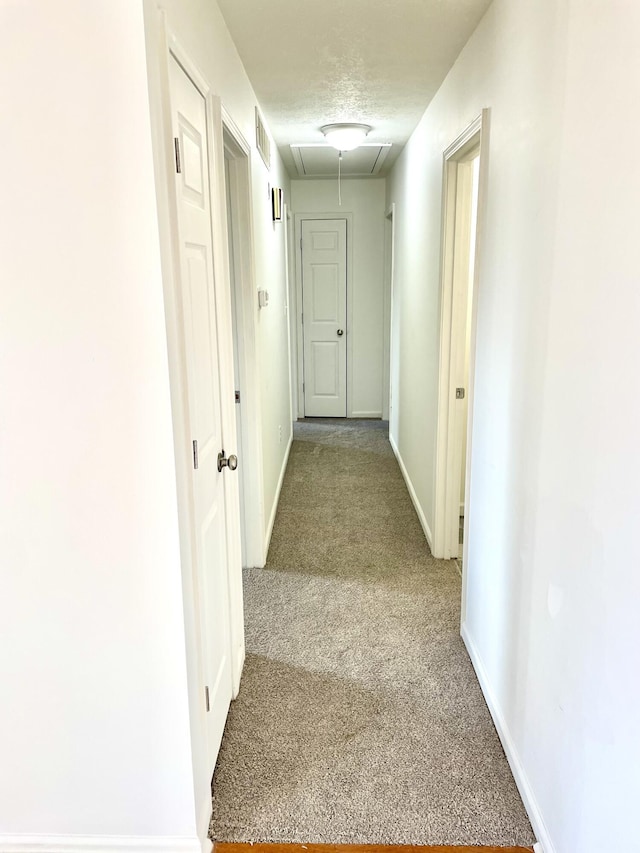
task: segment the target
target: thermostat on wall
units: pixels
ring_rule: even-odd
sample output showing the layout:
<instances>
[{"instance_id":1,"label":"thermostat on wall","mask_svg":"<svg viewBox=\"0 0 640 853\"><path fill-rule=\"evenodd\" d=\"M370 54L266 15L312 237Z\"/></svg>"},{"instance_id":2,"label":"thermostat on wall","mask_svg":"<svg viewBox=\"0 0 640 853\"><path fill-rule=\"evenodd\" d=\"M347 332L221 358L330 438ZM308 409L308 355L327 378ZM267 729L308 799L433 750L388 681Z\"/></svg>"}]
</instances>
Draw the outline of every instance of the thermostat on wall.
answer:
<instances>
[{"instance_id":1,"label":"thermostat on wall","mask_svg":"<svg viewBox=\"0 0 640 853\"><path fill-rule=\"evenodd\" d=\"M269 302L269 292L263 289L258 289L258 296L259 308L263 308L267 306Z\"/></svg>"}]
</instances>

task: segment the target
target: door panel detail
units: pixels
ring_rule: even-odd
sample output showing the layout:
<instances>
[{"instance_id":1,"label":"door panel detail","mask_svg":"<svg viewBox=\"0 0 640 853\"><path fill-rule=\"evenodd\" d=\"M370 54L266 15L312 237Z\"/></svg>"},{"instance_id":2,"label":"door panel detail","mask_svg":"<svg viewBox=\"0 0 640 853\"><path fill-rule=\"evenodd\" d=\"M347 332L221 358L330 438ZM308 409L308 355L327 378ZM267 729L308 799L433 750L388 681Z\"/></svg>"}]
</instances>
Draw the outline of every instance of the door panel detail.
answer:
<instances>
[{"instance_id":1,"label":"door panel detail","mask_svg":"<svg viewBox=\"0 0 640 853\"><path fill-rule=\"evenodd\" d=\"M312 366L315 395L321 397L330 397L337 398L340 392L339 373L339 348L337 342L325 342L315 341L312 346Z\"/></svg>"},{"instance_id":2,"label":"door panel detail","mask_svg":"<svg viewBox=\"0 0 640 853\"><path fill-rule=\"evenodd\" d=\"M330 322L335 325L339 314L339 274L338 265L317 265L312 268L312 322Z\"/></svg>"}]
</instances>

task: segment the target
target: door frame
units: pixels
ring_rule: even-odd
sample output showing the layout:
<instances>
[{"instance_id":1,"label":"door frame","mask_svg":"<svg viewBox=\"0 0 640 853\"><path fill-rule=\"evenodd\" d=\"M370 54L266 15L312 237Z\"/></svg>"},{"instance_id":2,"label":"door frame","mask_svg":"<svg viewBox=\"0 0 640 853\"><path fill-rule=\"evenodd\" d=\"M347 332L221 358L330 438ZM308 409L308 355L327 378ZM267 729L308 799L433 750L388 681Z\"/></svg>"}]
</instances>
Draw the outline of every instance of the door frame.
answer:
<instances>
[{"instance_id":1,"label":"door frame","mask_svg":"<svg viewBox=\"0 0 640 853\"><path fill-rule=\"evenodd\" d=\"M389 421L389 427L391 431L391 414L393 410L393 386L392 365L391 361L394 343L393 330L393 315L395 258L395 218L396 204L392 203L385 211L385 249L384 270L385 278L383 296L383 402L382 418Z\"/></svg>"},{"instance_id":2,"label":"door frame","mask_svg":"<svg viewBox=\"0 0 640 853\"><path fill-rule=\"evenodd\" d=\"M220 371L222 432L224 440L234 438L225 449L230 453L235 442L235 417L233 397L233 354L230 330L230 299L224 219L226 210L224 194L216 194L215 189L224 178L224 154L222 146L222 117L220 101L213 94L208 82L169 26L165 12L145 4L145 21L153 160L158 212L158 231L167 341L167 367L169 375L176 472L176 507L179 531L181 589L184 617L186 672L197 831L205 851L211 811L211 775L213 771L208 765L203 656L200 639L201 605L198 594L195 566L195 519L191 485L193 462L187 398L187 371L180 287L181 275L174 151L173 146L170 62L173 55L205 99L210 167L209 187L212 222L212 238ZM238 498L236 478L226 477L224 487L228 560L228 583L233 697L237 695L245 655Z\"/></svg>"},{"instance_id":3,"label":"door frame","mask_svg":"<svg viewBox=\"0 0 640 853\"><path fill-rule=\"evenodd\" d=\"M436 451L436 472L434 488L434 526L433 555L439 558L451 559L453 519L459 520L460 483L455 484L452 448L455 427L454 402L450 379L452 364L459 358L464 342L451 336L452 308L454 292L454 231L456 219L457 177L458 164L466 159L470 152L479 147L479 181L471 327L468 386L466 390L467 406L467 429L465 483L465 507L463 545L463 565L462 623L465 616L466 584L469 544L469 523L472 488L474 385L480 262L488 166L489 109L484 110L443 152L440 327L439 379Z\"/></svg>"},{"instance_id":4,"label":"door frame","mask_svg":"<svg viewBox=\"0 0 640 853\"><path fill-rule=\"evenodd\" d=\"M287 315L289 336L290 412L292 421L298 420L299 412L297 347L297 318L296 267L294 223L294 218L288 205L285 201L284 208L286 271Z\"/></svg>"},{"instance_id":5,"label":"door frame","mask_svg":"<svg viewBox=\"0 0 640 853\"><path fill-rule=\"evenodd\" d=\"M263 475L263 453L261 419L260 382L257 352L257 317L253 241L251 164L251 147L226 109L222 104L223 155L228 160L232 183L230 189L231 203L237 226L232 232L235 281L231 282L231 267L227 257L227 265L230 297L236 299L236 317L238 336L239 378L242 411L241 426L243 457L239 461L238 471L242 479L244 502L245 538L247 567L263 567L266 558L264 537L265 519ZM225 203L224 216L225 235L229 228Z\"/></svg>"},{"instance_id":6,"label":"door frame","mask_svg":"<svg viewBox=\"0 0 640 853\"><path fill-rule=\"evenodd\" d=\"M295 306L291 306L295 310L296 326L296 351L295 356L297 379L297 418L305 418L303 389L304 371L304 339L302 319L302 221L307 220L324 220L341 219L346 220L346 327L347 339L346 343L347 373L346 380L347 418L353 417L352 397L353 379L353 293L352 252L353 214L346 212L321 213L296 213L294 217L295 223Z\"/></svg>"}]
</instances>

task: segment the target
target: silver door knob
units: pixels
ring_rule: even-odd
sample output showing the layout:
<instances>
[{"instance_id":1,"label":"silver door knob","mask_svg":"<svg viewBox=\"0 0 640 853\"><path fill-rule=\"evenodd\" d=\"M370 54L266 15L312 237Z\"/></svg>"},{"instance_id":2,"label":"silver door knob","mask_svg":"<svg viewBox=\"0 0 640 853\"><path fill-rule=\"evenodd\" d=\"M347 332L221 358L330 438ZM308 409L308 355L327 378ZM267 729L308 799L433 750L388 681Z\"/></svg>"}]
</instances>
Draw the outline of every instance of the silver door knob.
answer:
<instances>
[{"instance_id":1,"label":"silver door knob","mask_svg":"<svg viewBox=\"0 0 640 853\"><path fill-rule=\"evenodd\" d=\"M238 465L238 461L237 456L232 454L227 459L223 449L218 455L217 459L217 463L218 471L221 473L224 467L228 467L230 470L235 471Z\"/></svg>"},{"instance_id":2,"label":"silver door knob","mask_svg":"<svg viewBox=\"0 0 640 853\"><path fill-rule=\"evenodd\" d=\"M342 329L338 329L337 331L337 335L339 336L343 336L344 332Z\"/></svg>"}]
</instances>

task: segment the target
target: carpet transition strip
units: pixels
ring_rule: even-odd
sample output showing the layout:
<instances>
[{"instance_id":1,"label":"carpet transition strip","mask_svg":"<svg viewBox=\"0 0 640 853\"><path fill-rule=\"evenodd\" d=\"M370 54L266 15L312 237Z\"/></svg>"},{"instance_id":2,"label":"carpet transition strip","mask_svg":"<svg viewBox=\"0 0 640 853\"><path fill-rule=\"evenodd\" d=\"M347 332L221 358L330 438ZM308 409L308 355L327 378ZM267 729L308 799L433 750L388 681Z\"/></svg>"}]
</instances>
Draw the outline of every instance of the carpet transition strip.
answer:
<instances>
[{"instance_id":1,"label":"carpet transition strip","mask_svg":"<svg viewBox=\"0 0 640 853\"><path fill-rule=\"evenodd\" d=\"M223 843L215 842L212 853L532 853L533 848L529 847L445 846L380 845L375 845L303 844L249 843Z\"/></svg>"}]
</instances>

